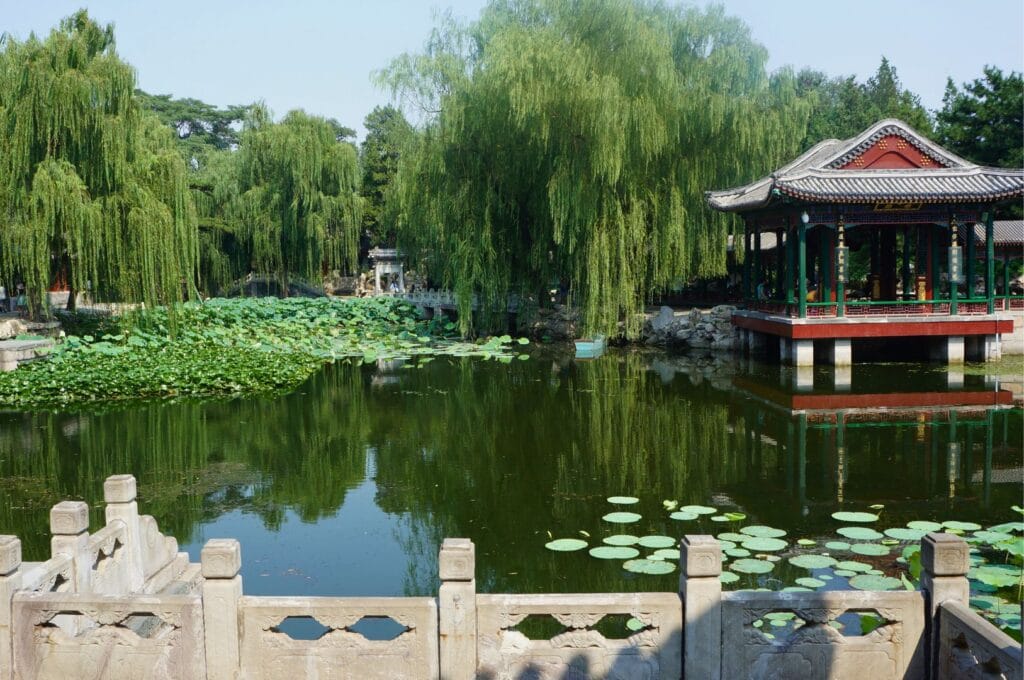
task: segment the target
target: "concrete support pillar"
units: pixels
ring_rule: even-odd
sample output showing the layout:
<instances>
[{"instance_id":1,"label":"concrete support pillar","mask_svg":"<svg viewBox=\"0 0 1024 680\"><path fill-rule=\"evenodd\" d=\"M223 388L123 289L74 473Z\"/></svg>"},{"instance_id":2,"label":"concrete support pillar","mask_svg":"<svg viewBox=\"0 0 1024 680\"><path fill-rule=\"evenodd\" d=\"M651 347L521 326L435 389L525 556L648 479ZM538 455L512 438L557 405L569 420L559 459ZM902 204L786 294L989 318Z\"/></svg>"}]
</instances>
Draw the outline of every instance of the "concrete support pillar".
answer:
<instances>
[{"instance_id":1,"label":"concrete support pillar","mask_svg":"<svg viewBox=\"0 0 1024 680\"><path fill-rule=\"evenodd\" d=\"M814 384L814 371L813 366L795 366L793 369L793 388L799 392L805 392L813 390Z\"/></svg>"},{"instance_id":2,"label":"concrete support pillar","mask_svg":"<svg viewBox=\"0 0 1024 680\"><path fill-rule=\"evenodd\" d=\"M948 336L946 340L946 360L948 364L952 364L963 365L965 357L965 347L964 336Z\"/></svg>"},{"instance_id":3,"label":"concrete support pillar","mask_svg":"<svg viewBox=\"0 0 1024 680\"><path fill-rule=\"evenodd\" d=\"M838 392L846 392L850 391L852 384L852 365L836 365L834 369L834 389Z\"/></svg>"},{"instance_id":4,"label":"concrete support pillar","mask_svg":"<svg viewBox=\"0 0 1024 680\"><path fill-rule=\"evenodd\" d=\"M756 331L751 330L748 331L749 335L750 352L754 354L760 354L765 351L766 339L764 334Z\"/></svg>"},{"instance_id":5,"label":"concrete support pillar","mask_svg":"<svg viewBox=\"0 0 1024 680\"><path fill-rule=\"evenodd\" d=\"M202 589L207 680L235 680L240 666L239 642L240 638L239 600L243 592L242 580L239 574L241 562L239 541L233 539L211 539L203 547L201 553L201 568L204 579Z\"/></svg>"},{"instance_id":6,"label":"concrete support pillar","mask_svg":"<svg viewBox=\"0 0 1024 680\"><path fill-rule=\"evenodd\" d=\"M440 677L450 680L471 680L476 677L477 665L477 631L475 565L475 547L468 538L445 538L439 556L439 568L441 583L438 600L439 614L439 649Z\"/></svg>"},{"instance_id":7,"label":"concrete support pillar","mask_svg":"<svg viewBox=\"0 0 1024 680\"><path fill-rule=\"evenodd\" d=\"M785 337L779 337L779 361L783 364L788 363L791 357L792 348L790 339Z\"/></svg>"},{"instance_id":8,"label":"concrete support pillar","mask_svg":"<svg viewBox=\"0 0 1024 680\"><path fill-rule=\"evenodd\" d=\"M791 342L791 360L794 366L800 367L804 366L813 367L814 363L814 349L813 340L807 339L793 339Z\"/></svg>"},{"instance_id":9,"label":"concrete support pillar","mask_svg":"<svg viewBox=\"0 0 1024 680\"><path fill-rule=\"evenodd\" d=\"M983 341L983 360L986 361L1000 360L1001 356L1001 336L997 334L984 336Z\"/></svg>"},{"instance_id":10,"label":"concrete support pillar","mask_svg":"<svg viewBox=\"0 0 1024 680\"><path fill-rule=\"evenodd\" d=\"M0 539L0 680L12 680L14 663L12 635L12 597L21 585L21 576L20 569L22 561L21 542L16 536L2 535Z\"/></svg>"},{"instance_id":11,"label":"concrete support pillar","mask_svg":"<svg viewBox=\"0 0 1024 680\"><path fill-rule=\"evenodd\" d=\"M969 601L969 583L966 575L969 568L969 552L967 544L959 537L945 533L929 533L922 539L921 554L921 589L924 594L926 610L926 654L927 662L932 671L927 677L937 677L939 641L939 607L943 602L954 601L967 605Z\"/></svg>"},{"instance_id":12,"label":"concrete support pillar","mask_svg":"<svg viewBox=\"0 0 1024 680\"><path fill-rule=\"evenodd\" d=\"M706 680L721 680L721 659L722 655L721 638L722 630L721 583L719 579L721 572L721 546L714 537L706 535L688 535L683 538L681 545L679 593L683 604L684 635L683 640L684 677Z\"/></svg>"},{"instance_id":13,"label":"concrete support pillar","mask_svg":"<svg viewBox=\"0 0 1024 680\"><path fill-rule=\"evenodd\" d=\"M852 341L848 338L844 339L836 339L830 343L830 363L835 366L852 366Z\"/></svg>"},{"instance_id":14,"label":"concrete support pillar","mask_svg":"<svg viewBox=\"0 0 1024 680\"><path fill-rule=\"evenodd\" d=\"M379 295L382 293L381 284L381 272L379 266L375 266L375 284L374 295Z\"/></svg>"},{"instance_id":15,"label":"concrete support pillar","mask_svg":"<svg viewBox=\"0 0 1024 680\"><path fill-rule=\"evenodd\" d=\"M962 365L952 367L946 372L947 378L947 386L952 389L958 389L963 388L964 384L965 376Z\"/></svg>"},{"instance_id":16,"label":"concrete support pillar","mask_svg":"<svg viewBox=\"0 0 1024 680\"><path fill-rule=\"evenodd\" d=\"M126 528L126 543L124 547L128 566L128 581L125 585L129 592L140 592L143 588L145 580L142 551L142 538L136 499L137 493L136 480L131 474L109 476L104 483L105 517L108 524L115 520L124 521Z\"/></svg>"},{"instance_id":17,"label":"concrete support pillar","mask_svg":"<svg viewBox=\"0 0 1024 680\"><path fill-rule=\"evenodd\" d=\"M404 294L406 291L404 276L404 268L400 268L398 273L399 283L399 292Z\"/></svg>"}]
</instances>

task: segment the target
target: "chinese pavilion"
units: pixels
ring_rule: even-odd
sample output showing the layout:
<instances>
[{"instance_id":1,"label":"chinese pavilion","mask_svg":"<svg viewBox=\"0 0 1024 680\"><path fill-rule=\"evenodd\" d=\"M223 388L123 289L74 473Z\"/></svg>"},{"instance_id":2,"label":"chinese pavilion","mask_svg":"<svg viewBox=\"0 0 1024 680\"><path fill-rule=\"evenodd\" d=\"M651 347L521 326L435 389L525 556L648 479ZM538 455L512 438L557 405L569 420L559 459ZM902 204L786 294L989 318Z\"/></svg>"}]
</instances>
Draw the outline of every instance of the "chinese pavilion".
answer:
<instances>
[{"instance_id":1,"label":"chinese pavilion","mask_svg":"<svg viewBox=\"0 0 1024 680\"><path fill-rule=\"evenodd\" d=\"M965 355L988 360L1000 356L1000 334L1013 332L1013 319L999 312L1024 302L1010 299L1008 290L997 300L993 224L995 205L1024 198L1024 170L980 167L934 144L897 119L886 119L850 140L825 140L774 173L745 186L706 193L711 208L740 214L745 221L743 287L746 305L731 317L745 348L763 344L766 338L778 338L780 358L801 366L814 365L815 340L835 365L851 364L854 339L919 337L951 363L963 362ZM773 255L761 249L765 235L773 235ZM855 261L865 278L855 282L850 273ZM984 225L980 254L974 227ZM974 286L978 273L983 277L983 292Z\"/></svg>"}]
</instances>

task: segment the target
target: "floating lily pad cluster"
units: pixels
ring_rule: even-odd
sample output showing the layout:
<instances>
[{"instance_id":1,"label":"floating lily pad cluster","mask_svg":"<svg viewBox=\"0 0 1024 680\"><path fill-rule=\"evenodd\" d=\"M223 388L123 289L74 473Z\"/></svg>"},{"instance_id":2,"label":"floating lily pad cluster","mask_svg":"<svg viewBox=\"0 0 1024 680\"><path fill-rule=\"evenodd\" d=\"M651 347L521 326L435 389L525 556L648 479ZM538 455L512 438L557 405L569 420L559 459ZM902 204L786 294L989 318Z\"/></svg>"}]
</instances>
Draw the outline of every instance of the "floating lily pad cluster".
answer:
<instances>
[{"instance_id":1,"label":"floating lily pad cluster","mask_svg":"<svg viewBox=\"0 0 1024 680\"><path fill-rule=\"evenodd\" d=\"M741 526L747 515L740 512L720 512L717 508L668 500L662 502L670 522L699 523L705 521L731 524L727 530L715 534L722 550L723 570L719 580L726 585L737 584L759 590L771 590L765 585L782 585L776 568L782 563L788 565L787 574L794 584L780 588L785 591L811 591L820 589L913 590L920 571L920 542L928 532L942 531L961 535L972 547L972 566L968 575L972 590L972 607L1004 628L1021 629L1018 588L1024 588L1021 563L1024 552L1024 522L1015 521L985 528L974 522L955 520L914 520L901 527L878 529L868 525L879 524L885 506L875 505L868 511L837 511L831 517L839 523L834 537L823 536L791 540L783 529L757 524ZM601 538L601 544L590 548L589 555L600 560L621 560L623 569L641 575L662 575L674 572L679 558L678 539L671 536L616 533ZM640 523L644 516L631 510L616 509L603 515L602 520L613 528L620 525ZM556 551L583 550L589 544L576 538L552 540L546 547ZM611 496L606 502L621 507L637 505L641 500L632 496ZM789 618L778 616L763 621L766 630L792 624ZM677 533L695 533L691 528Z\"/></svg>"}]
</instances>

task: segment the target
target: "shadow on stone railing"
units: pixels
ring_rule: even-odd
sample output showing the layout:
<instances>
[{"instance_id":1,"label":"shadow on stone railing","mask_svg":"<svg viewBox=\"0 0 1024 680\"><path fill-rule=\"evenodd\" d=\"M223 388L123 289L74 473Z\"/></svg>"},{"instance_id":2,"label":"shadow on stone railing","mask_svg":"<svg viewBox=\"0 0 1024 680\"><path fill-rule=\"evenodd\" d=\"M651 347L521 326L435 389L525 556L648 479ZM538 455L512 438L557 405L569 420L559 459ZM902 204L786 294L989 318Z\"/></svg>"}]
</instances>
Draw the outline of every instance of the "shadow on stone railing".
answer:
<instances>
[{"instance_id":1,"label":"shadow on stone railing","mask_svg":"<svg viewBox=\"0 0 1024 680\"><path fill-rule=\"evenodd\" d=\"M445 539L438 556L441 586L437 597L252 597L243 595L240 543L231 539L213 539L203 547L200 564L190 564L171 538L160 535L152 518L137 515L134 478L123 474L106 480L106 526L90 536L86 504L64 501L51 510L53 556L44 563L22 563L18 538L0 536L0 680L92 677L115 678L365 678L530 680L576 678L724 679L743 677L912 679L916 678L1020 677L1021 648L967 607L968 545L949 534L928 534L922 546L922 591L913 592L721 592L721 546L710 536L685 536L680 544L680 585L677 593L532 594L494 595L476 592L474 545L467 539ZM878 625L862 636L847 635L837 629L839 617L870 612Z\"/></svg>"}]
</instances>

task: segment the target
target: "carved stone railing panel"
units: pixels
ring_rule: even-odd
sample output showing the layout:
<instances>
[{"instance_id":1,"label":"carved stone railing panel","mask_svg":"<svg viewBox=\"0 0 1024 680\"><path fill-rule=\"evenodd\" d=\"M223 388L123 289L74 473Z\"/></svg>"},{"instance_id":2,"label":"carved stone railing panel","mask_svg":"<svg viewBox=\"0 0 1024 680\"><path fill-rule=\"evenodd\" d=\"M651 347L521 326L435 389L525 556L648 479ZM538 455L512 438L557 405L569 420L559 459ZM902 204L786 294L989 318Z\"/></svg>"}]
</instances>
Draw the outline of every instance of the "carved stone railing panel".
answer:
<instances>
[{"instance_id":1,"label":"carved stone railing panel","mask_svg":"<svg viewBox=\"0 0 1024 680\"><path fill-rule=\"evenodd\" d=\"M112 680L172 678L204 678L206 673L203 639L202 599L197 596L142 596L118 597L87 594L17 593L12 601L17 624L14 634L15 677L27 680L67 680L71 678L102 678Z\"/></svg>"},{"instance_id":2,"label":"carved stone railing panel","mask_svg":"<svg viewBox=\"0 0 1024 680\"><path fill-rule=\"evenodd\" d=\"M144 579L148 579L159 572L175 558L178 552L178 546L177 541L174 537L166 536L160 533L156 520L152 517L147 515L140 515L139 520L141 539L141 551Z\"/></svg>"},{"instance_id":3,"label":"carved stone railing panel","mask_svg":"<svg viewBox=\"0 0 1024 680\"><path fill-rule=\"evenodd\" d=\"M252 680L307 677L323 679L380 680L395 678L413 680L438 677L438 618L436 601L432 598L241 597L239 601L239 616L241 620L241 678ZM370 640L350 628L365 617L388 617L407 629L392 640ZM275 628L288 617L312 617L328 630L317 640L296 640Z\"/></svg>"},{"instance_id":4,"label":"carved stone railing panel","mask_svg":"<svg viewBox=\"0 0 1024 680\"><path fill-rule=\"evenodd\" d=\"M678 593L614 593L609 594L533 595L477 595L478 666L480 675L500 680L526 677L538 679L576 677L595 677L626 680L632 678L678 680L682 670L682 611ZM566 628L547 640L532 640L514 628L529 616L549 615ZM603 617L629 615L644 625L641 629L624 639L608 639L595 628Z\"/></svg>"},{"instance_id":5,"label":"carved stone railing panel","mask_svg":"<svg viewBox=\"0 0 1024 680\"><path fill-rule=\"evenodd\" d=\"M915 680L926 676L926 661L924 644L925 608L923 595L919 592L869 592L832 591L812 593L725 592L722 597L722 678L789 677L805 679L861 677L875 680L898 679ZM868 634L860 637L845 636L833 626L845 612L877 612L883 623ZM785 637L771 639L752 625L774 612L791 612L795 615Z\"/></svg>"},{"instance_id":6,"label":"carved stone railing panel","mask_svg":"<svg viewBox=\"0 0 1024 680\"><path fill-rule=\"evenodd\" d=\"M90 592L97 594L114 595L125 594L130 577L129 572L130 564L126 558L125 544L127 537L127 528L122 520L114 520L95 533L89 536L84 557L90 566Z\"/></svg>"},{"instance_id":7,"label":"carved stone railing panel","mask_svg":"<svg viewBox=\"0 0 1024 680\"><path fill-rule=\"evenodd\" d=\"M963 604L951 600L940 604L939 621L939 632L938 669L939 677L950 680L971 679L1001 679L1012 680L1024 677L1024 668L1021 645Z\"/></svg>"},{"instance_id":8,"label":"carved stone railing panel","mask_svg":"<svg viewBox=\"0 0 1024 680\"><path fill-rule=\"evenodd\" d=\"M65 555L59 555L44 562L30 564L26 563L20 586L21 590L32 592L65 592L70 590L72 584L74 563L72 557Z\"/></svg>"}]
</instances>

